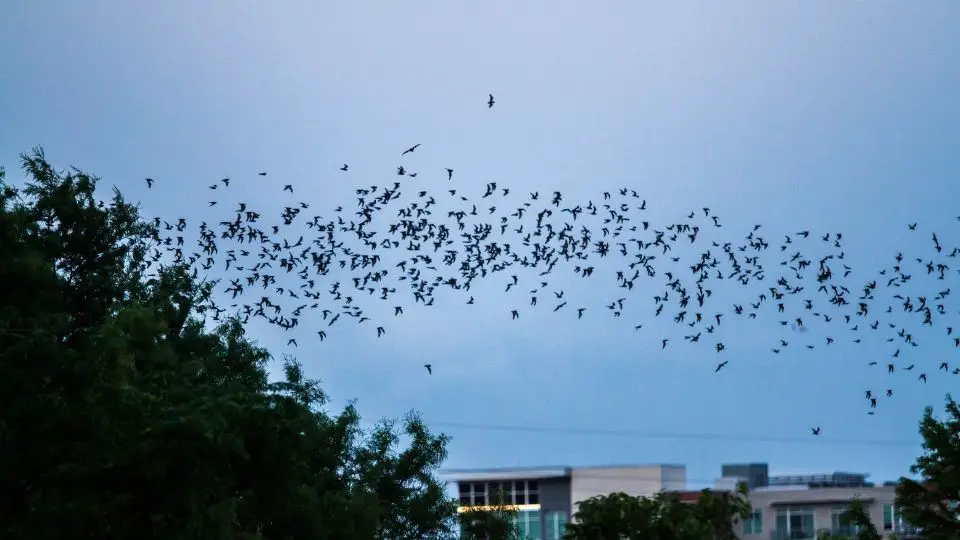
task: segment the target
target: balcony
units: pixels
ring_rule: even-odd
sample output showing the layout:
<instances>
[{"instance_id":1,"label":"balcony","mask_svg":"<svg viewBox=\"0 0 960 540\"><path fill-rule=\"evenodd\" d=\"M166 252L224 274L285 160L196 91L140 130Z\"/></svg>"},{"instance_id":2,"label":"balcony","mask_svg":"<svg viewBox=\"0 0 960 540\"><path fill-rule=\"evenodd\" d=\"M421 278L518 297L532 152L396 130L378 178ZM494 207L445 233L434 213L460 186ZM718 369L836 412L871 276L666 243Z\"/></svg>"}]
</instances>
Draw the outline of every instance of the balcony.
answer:
<instances>
[{"instance_id":1,"label":"balcony","mask_svg":"<svg viewBox=\"0 0 960 540\"><path fill-rule=\"evenodd\" d=\"M908 538L917 537L922 533L921 528L901 523L898 523L893 525L892 529L883 528L882 534L894 534L901 538Z\"/></svg>"},{"instance_id":2,"label":"balcony","mask_svg":"<svg viewBox=\"0 0 960 540\"><path fill-rule=\"evenodd\" d=\"M806 530L801 528L793 528L789 530L779 529L775 529L771 531L770 540L815 540L817 536L816 531L813 529Z\"/></svg>"},{"instance_id":3,"label":"balcony","mask_svg":"<svg viewBox=\"0 0 960 540\"><path fill-rule=\"evenodd\" d=\"M852 525L842 525L833 527L829 531L829 535L837 537L853 538L859 533L859 527Z\"/></svg>"}]
</instances>

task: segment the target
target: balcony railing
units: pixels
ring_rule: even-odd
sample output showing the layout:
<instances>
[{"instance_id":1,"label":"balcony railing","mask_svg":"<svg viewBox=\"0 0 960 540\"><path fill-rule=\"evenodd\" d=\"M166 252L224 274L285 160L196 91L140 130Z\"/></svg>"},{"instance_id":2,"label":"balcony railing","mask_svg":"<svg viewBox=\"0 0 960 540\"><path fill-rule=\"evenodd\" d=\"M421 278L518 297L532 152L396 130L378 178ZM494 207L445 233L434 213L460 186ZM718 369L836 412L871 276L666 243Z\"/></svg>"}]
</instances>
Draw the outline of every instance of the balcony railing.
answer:
<instances>
[{"instance_id":1,"label":"balcony railing","mask_svg":"<svg viewBox=\"0 0 960 540\"><path fill-rule=\"evenodd\" d=\"M899 523L894 524L892 529L886 529L882 532L887 533L892 533L898 535L911 535L909 536L918 535L921 533L921 528L910 525Z\"/></svg>"},{"instance_id":2,"label":"balcony railing","mask_svg":"<svg viewBox=\"0 0 960 540\"><path fill-rule=\"evenodd\" d=\"M858 534L859 530L858 526L852 525L840 525L842 526L831 527L830 532L831 536L840 537L846 537L853 538Z\"/></svg>"},{"instance_id":3,"label":"balcony railing","mask_svg":"<svg viewBox=\"0 0 960 540\"><path fill-rule=\"evenodd\" d=\"M811 540L816 539L817 535L815 530L811 529L809 530L794 528L789 530L777 529L773 529L771 532L771 540Z\"/></svg>"}]
</instances>

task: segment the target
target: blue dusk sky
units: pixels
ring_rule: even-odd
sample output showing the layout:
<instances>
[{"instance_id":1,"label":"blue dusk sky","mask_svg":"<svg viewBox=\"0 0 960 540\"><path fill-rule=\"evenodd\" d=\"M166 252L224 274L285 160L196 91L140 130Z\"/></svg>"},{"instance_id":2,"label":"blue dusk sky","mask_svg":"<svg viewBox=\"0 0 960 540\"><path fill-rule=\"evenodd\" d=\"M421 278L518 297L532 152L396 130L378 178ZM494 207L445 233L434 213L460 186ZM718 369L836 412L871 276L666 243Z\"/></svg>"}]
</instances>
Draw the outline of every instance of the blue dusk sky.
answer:
<instances>
[{"instance_id":1,"label":"blue dusk sky","mask_svg":"<svg viewBox=\"0 0 960 540\"><path fill-rule=\"evenodd\" d=\"M453 436L446 468L660 462L687 464L690 488L709 484L719 475L720 464L764 460L774 474L844 470L892 479L906 473L920 449L916 423L927 404L939 408L960 377L937 369L942 361L960 365L946 326L960 333L960 302L936 298L945 288L960 294L960 259L947 258L960 245L960 2L775 1L7 1L0 16L0 160L11 182L22 182L18 154L40 144L56 167L74 166L101 176L105 197L116 184L147 216L185 217L194 232L201 221L232 219L238 202L277 224L284 206L309 205L295 224L280 231L290 241L316 234L302 224L314 215L335 220L334 207L357 211L357 189L402 182L400 198L378 216L368 229L385 238L399 208L425 191L436 200L429 221L454 224L448 213L478 205L466 230L490 221L500 243L529 256L515 232L499 235L499 221L539 192L524 219L527 233L543 207L556 229L575 222L560 209L630 204L628 227L648 221L647 241L673 223L697 223L701 236L692 244L682 234L672 251L649 263L658 274L639 278L630 290L617 287L616 272L629 264L614 245L641 232L606 237L614 252L603 258L559 262L549 276L518 265L474 281L469 291L437 287L433 305L416 304L407 284L386 302L356 293L370 321L348 317L328 329L317 309L290 331L252 320L247 330L276 356L296 353L309 375L322 380L334 410L355 398L364 418L399 417L413 408L435 429ZM765 269L764 282L713 278L702 284L712 293L702 314L726 313L715 333L674 323L680 293L674 292L657 318L653 297L664 293L669 272L696 293L694 265L706 249L729 271L722 244L730 242L737 257L757 257ZM844 260L833 259L834 282L849 287L850 306L828 305L815 279L820 257L843 252ZM784 273L805 290L786 298L784 315L769 298L755 319L747 318L759 296ZM870 314L846 323L864 286L878 279ZM904 312L898 294L934 308L933 326ZM796 252L813 262L801 281L780 261ZM401 272L393 265L411 254L403 246L380 252L393 280ZM900 287L887 287L896 254L904 254L901 271L913 278ZM601 241L607 209L579 217ZM738 252L750 230L770 244L761 252ZM355 273L337 269L319 280L348 287ZM920 261L955 262L940 281ZM207 186L227 176L231 185L213 192ZM872 416L865 390L880 396ZM584 279L573 272L576 266L596 268ZM559 207L549 205L553 191L564 195ZM623 199L617 190L625 186L639 195ZM324 293L321 307L340 308ZM497 195L480 200L492 181ZM442 276L457 272L435 261ZM416 177L395 174L401 164Z\"/></svg>"}]
</instances>

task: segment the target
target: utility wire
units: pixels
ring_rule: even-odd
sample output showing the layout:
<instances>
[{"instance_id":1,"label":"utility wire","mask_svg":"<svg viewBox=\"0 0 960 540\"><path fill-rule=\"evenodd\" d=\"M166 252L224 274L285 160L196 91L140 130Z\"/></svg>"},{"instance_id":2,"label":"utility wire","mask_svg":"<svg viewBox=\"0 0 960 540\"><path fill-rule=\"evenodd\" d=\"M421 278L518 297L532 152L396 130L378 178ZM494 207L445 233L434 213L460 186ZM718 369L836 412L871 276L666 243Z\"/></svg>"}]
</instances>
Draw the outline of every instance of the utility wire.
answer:
<instances>
[{"instance_id":1,"label":"utility wire","mask_svg":"<svg viewBox=\"0 0 960 540\"><path fill-rule=\"evenodd\" d=\"M611 436L658 439L717 440L790 444L837 445L861 446L914 447L920 446L920 441L881 439L854 439L834 438L826 435L799 437L762 437L747 435L712 433L645 431L636 430L565 427L553 427L529 425L520 425L438 421L425 421L430 427L486 431L503 431L576 435Z\"/></svg>"}]
</instances>

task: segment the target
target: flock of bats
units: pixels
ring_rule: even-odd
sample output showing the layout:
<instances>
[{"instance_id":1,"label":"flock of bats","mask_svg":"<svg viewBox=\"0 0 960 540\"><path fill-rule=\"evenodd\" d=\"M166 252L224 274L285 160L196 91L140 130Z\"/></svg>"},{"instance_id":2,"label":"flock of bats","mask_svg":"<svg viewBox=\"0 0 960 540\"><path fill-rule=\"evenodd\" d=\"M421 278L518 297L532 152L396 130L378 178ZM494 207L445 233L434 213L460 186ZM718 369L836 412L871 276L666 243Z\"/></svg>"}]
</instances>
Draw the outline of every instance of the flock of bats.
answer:
<instances>
[{"instance_id":1,"label":"flock of bats","mask_svg":"<svg viewBox=\"0 0 960 540\"><path fill-rule=\"evenodd\" d=\"M598 194L597 200L569 201L560 191L516 195L510 188L491 181L472 197L456 184L452 167L437 171L452 187L435 193L409 186L407 179L419 175L402 164L422 146L417 143L402 152L393 180L357 189L354 204L336 207L329 217L311 212L308 201L292 201L276 215L264 215L254 206L239 201L225 220L195 223L197 235L188 235L188 218L154 219L154 242L147 265L184 264L192 267L193 275L216 283L219 300L211 296L198 310L216 320L235 315L245 322L258 318L291 332L298 328L306 310L319 310L323 320L309 332L321 342L337 322L367 323L378 338L387 334L384 321L371 321L362 305L368 299L389 303L395 316L404 314L403 292L416 303L431 307L439 292L461 295L465 308L475 303L470 287L478 280L502 280L506 295L521 295L528 310L542 306L572 321L598 313L615 318L624 317L626 304L639 302L647 317L670 318L682 332L657 339L660 350L678 341L706 345L717 357L716 372L726 367L722 327L728 318L777 319L784 332L771 343L771 355L796 346L812 349L843 340L855 343L878 338L887 341L888 357L867 362L867 366L890 373L915 371L921 384L934 374L960 375L960 367L939 359L918 367L900 360L920 342L915 328L930 327L953 347L960 347L960 326L955 334L951 319L959 312L948 305L960 247L944 245L936 233L906 225L915 237L910 253L895 253L890 262L867 276L855 276L845 257L842 233L803 230L774 235L757 224L738 240L720 241L707 238L719 235L723 220L704 206L670 223L652 223L646 219L647 201L631 187ZM565 273L586 281L608 280L621 294L595 305L576 305L550 280ZM210 208L219 204L232 187L229 177L208 185ZM742 301L720 305L713 295L716 289L734 286ZM882 396L893 397L893 387L864 391L870 415ZM809 327L828 328L825 336L806 340ZM504 317L521 318L520 307L506 307ZM277 189L293 197L294 185L279 183ZM147 178L147 188L164 186ZM297 346L297 337L289 337L288 346ZM348 163L338 169L348 175ZM405 187L413 196L401 197Z\"/></svg>"}]
</instances>

